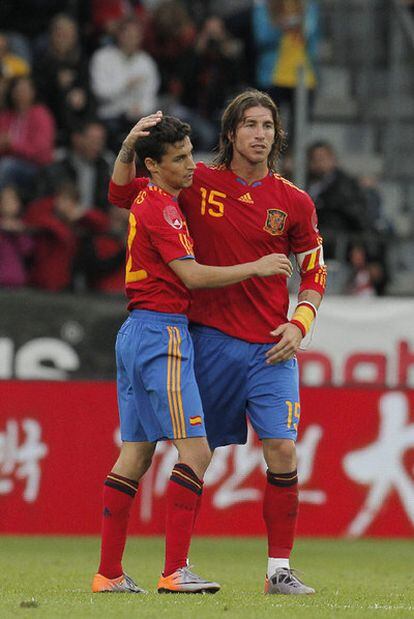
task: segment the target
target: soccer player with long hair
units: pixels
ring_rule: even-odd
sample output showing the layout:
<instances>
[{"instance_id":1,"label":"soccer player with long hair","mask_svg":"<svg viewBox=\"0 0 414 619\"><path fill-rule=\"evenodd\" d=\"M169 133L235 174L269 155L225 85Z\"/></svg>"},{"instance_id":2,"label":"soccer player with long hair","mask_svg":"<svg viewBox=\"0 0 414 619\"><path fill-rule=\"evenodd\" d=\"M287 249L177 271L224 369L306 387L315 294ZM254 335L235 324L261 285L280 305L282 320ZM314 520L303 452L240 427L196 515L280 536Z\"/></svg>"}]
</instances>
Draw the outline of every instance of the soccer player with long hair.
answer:
<instances>
[{"instance_id":1,"label":"soccer player with long hair","mask_svg":"<svg viewBox=\"0 0 414 619\"><path fill-rule=\"evenodd\" d=\"M197 164L192 185L181 193L179 200L196 245L198 258L205 263L221 265L249 260L269 251L295 256L301 279L297 305L289 321L288 316L289 298L286 278L277 275L266 280L254 278L223 290L219 295L210 290L196 290L189 314L195 352L195 370L204 409L207 434L211 448L247 442L247 418L261 441L267 468L263 505L263 515L268 535L268 561L264 592L272 594L310 594L315 590L300 581L291 568L289 558L293 546L298 510L298 484L295 442L300 418L299 375L296 353L315 319L326 286L326 271L314 204L309 196L277 173L276 164L284 137L276 105L268 95L256 90L247 90L234 98L223 112L218 155L212 165Z\"/></svg>"}]
</instances>

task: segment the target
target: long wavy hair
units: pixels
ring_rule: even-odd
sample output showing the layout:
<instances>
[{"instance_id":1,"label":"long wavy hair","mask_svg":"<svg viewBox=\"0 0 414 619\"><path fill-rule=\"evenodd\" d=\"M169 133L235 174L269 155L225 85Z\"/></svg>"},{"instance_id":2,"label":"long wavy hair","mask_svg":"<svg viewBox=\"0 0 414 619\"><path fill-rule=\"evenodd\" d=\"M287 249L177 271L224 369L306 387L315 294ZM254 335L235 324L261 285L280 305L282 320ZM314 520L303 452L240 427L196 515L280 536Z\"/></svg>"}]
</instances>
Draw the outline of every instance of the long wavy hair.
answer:
<instances>
[{"instance_id":1,"label":"long wavy hair","mask_svg":"<svg viewBox=\"0 0 414 619\"><path fill-rule=\"evenodd\" d=\"M270 152L268 158L268 166L270 170L275 171L277 160L284 144L285 137L285 133L282 128L279 113L277 107L269 95L261 91L253 89L249 89L241 93L230 101L222 116L221 129L218 152L214 160L214 165L223 165L229 169L233 156L233 147L232 138L234 138L238 126L241 121L246 110L258 106L268 109L271 112L275 129L275 138Z\"/></svg>"}]
</instances>

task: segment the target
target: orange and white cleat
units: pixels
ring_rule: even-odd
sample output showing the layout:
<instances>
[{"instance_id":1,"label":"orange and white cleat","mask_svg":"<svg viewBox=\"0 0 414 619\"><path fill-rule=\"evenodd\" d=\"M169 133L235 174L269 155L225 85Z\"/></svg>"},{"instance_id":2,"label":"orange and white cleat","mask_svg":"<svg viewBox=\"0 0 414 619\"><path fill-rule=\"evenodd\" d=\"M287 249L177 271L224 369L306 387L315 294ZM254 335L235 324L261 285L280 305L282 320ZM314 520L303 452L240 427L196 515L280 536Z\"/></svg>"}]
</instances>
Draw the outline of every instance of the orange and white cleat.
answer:
<instances>
[{"instance_id":1,"label":"orange and white cleat","mask_svg":"<svg viewBox=\"0 0 414 619\"><path fill-rule=\"evenodd\" d=\"M110 579L98 573L93 577L92 588L92 592L97 593L147 593L146 591L138 587L134 581L126 574L114 579Z\"/></svg>"},{"instance_id":2,"label":"orange and white cleat","mask_svg":"<svg viewBox=\"0 0 414 619\"><path fill-rule=\"evenodd\" d=\"M158 583L158 593L183 593L206 594L208 593L213 594L220 590L220 584L206 580L191 572L189 567L183 567L167 577L161 576Z\"/></svg>"}]
</instances>

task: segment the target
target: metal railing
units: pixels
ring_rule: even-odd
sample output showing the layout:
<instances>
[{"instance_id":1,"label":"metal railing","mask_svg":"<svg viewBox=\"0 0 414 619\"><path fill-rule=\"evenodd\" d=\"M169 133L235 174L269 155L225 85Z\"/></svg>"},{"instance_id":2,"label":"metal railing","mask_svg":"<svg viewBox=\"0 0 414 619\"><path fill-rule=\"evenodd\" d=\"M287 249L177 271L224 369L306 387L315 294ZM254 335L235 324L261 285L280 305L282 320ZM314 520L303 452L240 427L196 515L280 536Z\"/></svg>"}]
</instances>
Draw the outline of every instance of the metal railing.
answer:
<instances>
[{"instance_id":1,"label":"metal railing","mask_svg":"<svg viewBox=\"0 0 414 619\"><path fill-rule=\"evenodd\" d=\"M294 120L295 127L293 148L294 154L294 181L297 186L301 188L305 188L306 178L306 148L308 140L309 123L308 116L308 90L306 84L305 71L305 67L301 66L298 71L298 81L295 93Z\"/></svg>"}]
</instances>

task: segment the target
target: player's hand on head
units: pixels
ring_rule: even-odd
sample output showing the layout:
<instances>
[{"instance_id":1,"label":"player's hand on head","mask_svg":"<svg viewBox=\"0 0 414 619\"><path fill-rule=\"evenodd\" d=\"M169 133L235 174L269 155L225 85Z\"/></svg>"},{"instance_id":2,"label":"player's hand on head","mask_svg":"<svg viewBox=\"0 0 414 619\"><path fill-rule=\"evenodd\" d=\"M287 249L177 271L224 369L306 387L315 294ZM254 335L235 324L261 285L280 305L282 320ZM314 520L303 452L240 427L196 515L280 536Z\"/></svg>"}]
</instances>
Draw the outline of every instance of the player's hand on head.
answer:
<instances>
[{"instance_id":1,"label":"player's hand on head","mask_svg":"<svg viewBox=\"0 0 414 619\"><path fill-rule=\"evenodd\" d=\"M280 275L290 277L293 271L291 262L285 254L278 254L274 253L272 254L266 255L256 261L257 271L257 276L264 277L275 275Z\"/></svg>"},{"instance_id":2,"label":"player's hand on head","mask_svg":"<svg viewBox=\"0 0 414 619\"><path fill-rule=\"evenodd\" d=\"M136 141L141 138L149 135L149 130L161 121L163 115L162 111L157 111L156 113L146 116L142 118L136 123L127 136L123 142L131 146L135 145Z\"/></svg>"},{"instance_id":3,"label":"player's hand on head","mask_svg":"<svg viewBox=\"0 0 414 619\"><path fill-rule=\"evenodd\" d=\"M266 364L275 364L293 358L300 345L303 337L299 327L289 322L281 325L271 333L272 336L281 338L278 343L267 351L266 356Z\"/></svg>"}]
</instances>

